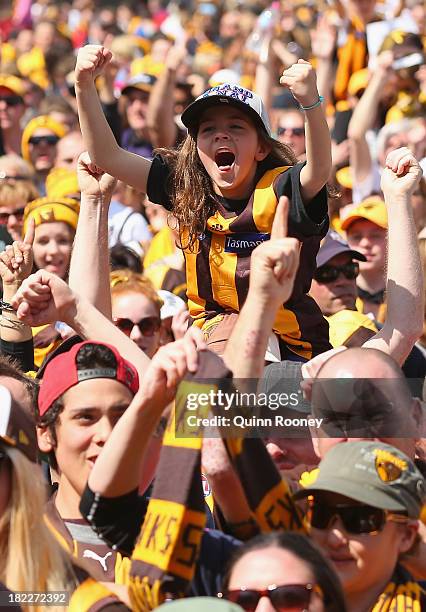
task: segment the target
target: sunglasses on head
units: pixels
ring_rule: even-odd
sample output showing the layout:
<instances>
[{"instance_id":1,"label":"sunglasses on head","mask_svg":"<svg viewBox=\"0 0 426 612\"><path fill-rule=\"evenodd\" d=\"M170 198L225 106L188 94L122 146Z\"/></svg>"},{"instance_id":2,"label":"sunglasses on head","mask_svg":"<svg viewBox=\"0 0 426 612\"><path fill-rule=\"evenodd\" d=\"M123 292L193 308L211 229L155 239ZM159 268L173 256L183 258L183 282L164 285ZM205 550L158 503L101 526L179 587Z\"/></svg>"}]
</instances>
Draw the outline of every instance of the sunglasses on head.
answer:
<instances>
[{"instance_id":1,"label":"sunglasses on head","mask_svg":"<svg viewBox=\"0 0 426 612\"><path fill-rule=\"evenodd\" d=\"M259 602L262 597L267 597L277 612L302 612L308 609L310 604L312 593L315 592L322 597L321 589L318 586L310 584L302 585L290 585L270 585L267 589L261 590L243 588L234 590L230 590L225 593L219 593L217 597L224 598L233 603L237 604L247 612L254 612Z\"/></svg>"},{"instance_id":2,"label":"sunglasses on head","mask_svg":"<svg viewBox=\"0 0 426 612\"><path fill-rule=\"evenodd\" d=\"M350 262L342 266L324 265L320 267L315 271L314 278L317 282L323 284L327 284L333 282L337 280L340 274L343 274L346 279L350 280L354 280L358 276L359 272L359 266L358 262Z\"/></svg>"},{"instance_id":3,"label":"sunglasses on head","mask_svg":"<svg viewBox=\"0 0 426 612\"><path fill-rule=\"evenodd\" d=\"M114 318L114 324L129 337L135 325L139 328L140 333L145 336L153 336L157 332L158 332L161 326L161 320L157 317L147 317L142 319L138 322L134 322L128 318Z\"/></svg>"},{"instance_id":4,"label":"sunglasses on head","mask_svg":"<svg viewBox=\"0 0 426 612\"><path fill-rule=\"evenodd\" d=\"M294 128L288 127L283 127L279 126L277 129L277 136L281 136L286 133L289 133L294 136L302 136L306 133L303 127L298 127Z\"/></svg>"},{"instance_id":5,"label":"sunglasses on head","mask_svg":"<svg viewBox=\"0 0 426 612\"><path fill-rule=\"evenodd\" d=\"M13 107L18 105L23 104L23 100L20 96L16 95L13 95L9 96L0 96L0 101L1 101L5 102L7 106Z\"/></svg>"},{"instance_id":6,"label":"sunglasses on head","mask_svg":"<svg viewBox=\"0 0 426 612\"><path fill-rule=\"evenodd\" d=\"M382 531L387 521L406 523L408 519L406 516L395 514L385 510L366 505L356 505L352 506L344 504L328 505L322 501L313 501L309 511L309 518L311 527L324 530L328 528L333 518L339 517L346 531L352 534L375 534Z\"/></svg>"},{"instance_id":7,"label":"sunglasses on head","mask_svg":"<svg viewBox=\"0 0 426 612\"><path fill-rule=\"evenodd\" d=\"M30 137L29 142L30 144L34 145L38 145L42 143L46 144L51 145L51 146L56 145L59 140L59 138L55 135L46 135L44 136L34 136Z\"/></svg>"},{"instance_id":8,"label":"sunglasses on head","mask_svg":"<svg viewBox=\"0 0 426 612\"><path fill-rule=\"evenodd\" d=\"M23 216L24 216L25 208L21 208L11 212L0 212L0 225L6 225L8 221L10 216L15 216L18 220L22 220Z\"/></svg>"}]
</instances>

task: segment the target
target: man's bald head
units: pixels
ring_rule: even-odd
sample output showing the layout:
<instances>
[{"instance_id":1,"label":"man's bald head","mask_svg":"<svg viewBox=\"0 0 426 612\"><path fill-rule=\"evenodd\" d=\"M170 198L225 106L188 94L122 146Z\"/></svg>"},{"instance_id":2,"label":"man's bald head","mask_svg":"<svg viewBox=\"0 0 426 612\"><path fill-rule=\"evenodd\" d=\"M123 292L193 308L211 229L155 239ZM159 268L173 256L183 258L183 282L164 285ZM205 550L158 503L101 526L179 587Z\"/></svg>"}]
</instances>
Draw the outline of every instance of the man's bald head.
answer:
<instances>
[{"instance_id":1,"label":"man's bald head","mask_svg":"<svg viewBox=\"0 0 426 612\"><path fill-rule=\"evenodd\" d=\"M376 349L355 347L337 353L331 357L322 365L317 374L316 378L389 378L401 380L405 382L405 378L401 369L394 359L382 351Z\"/></svg>"},{"instance_id":2,"label":"man's bald head","mask_svg":"<svg viewBox=\"0 0 426 612\"><path fill-rule=\"evenodd\" d=\"M312 410L315 417L324 419L321 435L314 444L321 457L335 443L349 439L379 439L392 444L413 457L415 448L415 439L419 437L420 421L419 404L413 399L407 382L401 369L391 357L376 349L352 348L333 355L319 370L312 387Z\"/></svg>"}]
</instances>

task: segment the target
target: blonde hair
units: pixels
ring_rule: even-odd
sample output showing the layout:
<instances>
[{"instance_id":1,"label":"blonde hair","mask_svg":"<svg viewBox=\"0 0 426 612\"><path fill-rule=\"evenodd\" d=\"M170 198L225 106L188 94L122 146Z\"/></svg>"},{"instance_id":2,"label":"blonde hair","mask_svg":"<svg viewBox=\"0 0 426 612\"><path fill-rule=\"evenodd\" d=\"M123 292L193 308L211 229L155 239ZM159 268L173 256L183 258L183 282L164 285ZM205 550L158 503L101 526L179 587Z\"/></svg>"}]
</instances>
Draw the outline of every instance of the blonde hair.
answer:
<instances>
[{"instance_id":1,"label":"blonde hair","mask_svg":"<svg viewBox=\"0 0 426 612\"><path fill-rule=\"evenodd\" d=\"M164 302L160 297L151 281L142 275L129 269L123 269L119 270L116 270L110 273L110 279L111 293L112 297L126 293L138 293L143 295L157 307L159 314Z\"/></svg>"},{"instance_id":2,"label":"blonde hair","mask_svg":"<svg viewBox=\"0 0 426 612\"><path fill-rule=\"evenodd\" d=\"M34 466L19 450L5 446L3 447L10 461L11 491L8 507L0 518L0 581L13 591L38 591L73 590L76 584L72 577L71 565L67 558L66 552L62 550L44 521L46 498L46 490L41 470L36 478L35 470L40 470L39 466ZM35 612L43 610L44 606L31 606L28 611Z\"/></svg>"},{"instance_id":3,"label":"blonde hair","mask_svg":"<svg viewBox=\"0 0 426 612\"><path fill-rule=\"evenodd\" d=\"M7 179L0 182L0 205L9 207L21 205L25 205L32 200L39 197L39 192L31 180L16 180L12 179Z\"/></svg>"}]
</instances>

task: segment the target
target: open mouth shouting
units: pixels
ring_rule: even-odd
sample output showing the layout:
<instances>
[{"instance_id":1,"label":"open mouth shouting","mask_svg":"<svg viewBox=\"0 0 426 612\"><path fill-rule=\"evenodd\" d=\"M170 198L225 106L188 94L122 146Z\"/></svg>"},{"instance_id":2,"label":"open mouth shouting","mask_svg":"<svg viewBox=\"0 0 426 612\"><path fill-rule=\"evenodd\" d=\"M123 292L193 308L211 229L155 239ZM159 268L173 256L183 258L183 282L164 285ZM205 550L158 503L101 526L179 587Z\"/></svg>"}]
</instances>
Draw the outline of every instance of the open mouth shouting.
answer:
<instances>
[{"instance_id":1,"label":"open mouth shouting","mask_svg":"<svg viewBox=\"0 0 426 612\"><path fill-rule=\"evenodd\" d=\"M233 164L235 160L235 155L232 151L222 149L217 151L215 155L215 162L220 172L226 172L230 171Z\"/></svg>"}]
</instances>

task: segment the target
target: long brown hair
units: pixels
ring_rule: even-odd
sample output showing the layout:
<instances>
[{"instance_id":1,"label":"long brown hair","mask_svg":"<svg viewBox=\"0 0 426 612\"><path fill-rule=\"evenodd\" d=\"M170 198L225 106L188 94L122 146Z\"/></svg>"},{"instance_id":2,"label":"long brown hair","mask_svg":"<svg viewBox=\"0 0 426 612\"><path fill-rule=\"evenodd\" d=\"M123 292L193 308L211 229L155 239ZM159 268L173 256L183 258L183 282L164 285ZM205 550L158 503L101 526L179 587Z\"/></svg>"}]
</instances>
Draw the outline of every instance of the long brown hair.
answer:
<instances>
[{"instance_id":1,"label":"long brown hair","mask_svg":"<svg viewBox=\"0 0 426 612\"><path fill-rule=\"evenodd\" d=\"M171 196L173 207L173 214L179 224L180 242L180 248L194 253L197 236L204 232L208 219L218 208L217 196L214 191L213 184L198 155L196 140L194 135L189 134L177 150L163 149L157 151L166 158L172 169L170 178ZM270 152L264 160L258 163L256 178L256 183L267 170L284 165L293 165L297 163L297 158L289 146L274 139L259 129L258 134L259 138L270 147Z\"/></svg>"}]
</instances>

